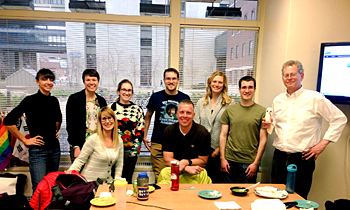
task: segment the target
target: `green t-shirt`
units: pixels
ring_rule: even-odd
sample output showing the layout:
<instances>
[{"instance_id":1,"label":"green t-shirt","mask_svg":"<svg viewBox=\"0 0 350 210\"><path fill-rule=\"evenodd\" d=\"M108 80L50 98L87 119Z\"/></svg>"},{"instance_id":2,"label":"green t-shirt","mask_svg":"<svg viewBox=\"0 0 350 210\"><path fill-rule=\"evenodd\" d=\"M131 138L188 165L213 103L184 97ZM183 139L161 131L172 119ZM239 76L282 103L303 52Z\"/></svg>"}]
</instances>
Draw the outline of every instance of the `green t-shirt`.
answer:
<instances>
[{"instance_id":1,"label":"green t-shirt","mask_svg":"<svg viewBox=\"0 0 350 210\"><path fill-rule=\"evenodd\" d=\"M260 129L263 129L262 121L267 109L260 105L255 103L251 106L245 107L239 103L229 106L221 116L220 122L224 124L229 125L229 129L228 138L226 144L225 154L225 158L230 161L242 163L246 163L250 164L255 160L258 148L260 136Z\"/></svg>"}]
</instances>

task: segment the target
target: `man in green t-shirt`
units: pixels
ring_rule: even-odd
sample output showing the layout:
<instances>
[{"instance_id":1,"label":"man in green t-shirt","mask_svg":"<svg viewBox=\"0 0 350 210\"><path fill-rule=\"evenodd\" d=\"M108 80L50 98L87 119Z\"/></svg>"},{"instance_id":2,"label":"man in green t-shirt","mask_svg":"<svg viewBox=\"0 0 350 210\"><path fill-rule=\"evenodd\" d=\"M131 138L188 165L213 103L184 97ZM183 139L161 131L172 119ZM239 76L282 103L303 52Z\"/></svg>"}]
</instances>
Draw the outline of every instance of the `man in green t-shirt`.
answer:
<instances>
[{"instance_id":1,"label":"man in green t-shirt","mask_svg":"<svg viewBox=\"0 0 350 210\"><path fill-rule=\"evenodd\" d=\"M228 107L221 116L220 122L222 123L222 127L220 135L220 144L219 142L222 175L222 181L226 183L255 183L257 175L260 160L264 151L267 139L267 131L263 127L262 120L267 109L253 101L253 97L256 90L256 80L250 76L244 76L239 81L239 90L241 97L240 103L237 103Z\"/></svg>"}]
</instances>

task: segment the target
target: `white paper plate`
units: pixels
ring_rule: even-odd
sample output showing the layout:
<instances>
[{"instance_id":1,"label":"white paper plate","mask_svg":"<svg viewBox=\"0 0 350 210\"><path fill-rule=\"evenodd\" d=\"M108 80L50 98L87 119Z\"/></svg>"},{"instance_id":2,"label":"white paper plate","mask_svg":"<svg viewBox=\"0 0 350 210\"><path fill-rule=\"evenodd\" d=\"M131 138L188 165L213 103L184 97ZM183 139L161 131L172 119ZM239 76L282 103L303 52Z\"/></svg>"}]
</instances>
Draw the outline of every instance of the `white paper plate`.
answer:
<instances>
[{"instance_id":1,"label":"white paper plate","mask_svg":"<svg viewBox=\"0 0 350 210\"><path fill-rule=\"evenodd\" d=\"M288 192L284 190L268 186L264 187L258 187L254 189L255 194L262 197L273 198L283 199L287 197L288 196Z\"/></svg>"}]
</instances>

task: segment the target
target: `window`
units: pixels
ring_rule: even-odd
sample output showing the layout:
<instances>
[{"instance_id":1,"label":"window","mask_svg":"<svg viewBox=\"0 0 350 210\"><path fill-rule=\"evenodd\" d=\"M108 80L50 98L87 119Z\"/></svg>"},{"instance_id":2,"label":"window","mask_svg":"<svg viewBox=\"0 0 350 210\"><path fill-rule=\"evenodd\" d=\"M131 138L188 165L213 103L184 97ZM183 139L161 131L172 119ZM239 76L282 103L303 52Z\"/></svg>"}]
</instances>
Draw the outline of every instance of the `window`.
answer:
<instances>
[{"instance_id":1,"label":"window","mask_svg":"<svg viewBox=\"0 0 350 210\"><path fill-rule=\"evenodd\" d=\"M245 55L245 45L247 44L243 43L242 46L242 57L246 56Z\"/></svg>"},{"instance_id":2,"label":"window","mask_svg":"<svg viewBox=\"0 0 350 210\"><path fill-rule=\"evenodd\" d=\"M140 62L141 64L140 74L141 74L140 78L141 82L140 82L142 86L151 86L152 84L152 56L141 56Z\"/></svg>"},{"instance_id":3,"label":"window","mask_svg":"<svg viewBox=\"0 0 350 210\"><path fill-rule=\"evenodd\" d=\"M252 55L253 53L253 49L254 45L253 47L253 41L249 41L249 50L248 55Z\"/></svg>"},{"instance_id":4,"label":"window","mask_svg":"<svg viewBox=\"0 0 350 210\"><path fill-rule=\"evenodd\" d=\"M152 39L150 38L141 38L141 46L152 46Z\"/></svg>"},{"instance_id":5,"label":"window","mask_svg":"<svg viewBox=\"0 0 350 210\"><path fill-rule=\"evenodd\" d=\"M223 19L246 20L248 19L246 14L250 14L252 10L257 12L258 4L258 0L242 1L210 1L196 0L198 1L190 0L181 0L181 17L187 18L214 19ZM102 13L120 15L143 16L170 17L170 0L85 0L88 1L94 1L100 3L104 9L103 8ZM69 12L74 11L74 8L69 8L70 1L64 0L34 0L34 10ZM92 3L91 6L90 12L101 13L101 8L99 7L94 7ZM222 8L227 8L227 10L222 10ZM212 8L211 11L208 7ZM90 11L88 10L84 12Z\"/></svg>"},{"instance_id":6,"label":"window","mask_svg":"<svg viewBox=\"0 0 350 210\"><path fill-rule=\"evenodd\" d=\"M97 67L96 58L96 54L87 54L87 68L91 68L96 69Z\"/></svg>"},{"instance_id":7,"label":"window","mask_svg":"<svg viewBox=\"0 0 350 210\"><path fill-rule=\"evenodd\" d=\"M96 44L96 37L94 36L86 36L86 44Z\"/></svg>"},{"instance_id":8,"label":"window","mask_svg":"<svg viewBox=\"0 0 350 210\"><path fill-rule=\"evenodd\" d=\"M209 19L225 19L244 20L248 20L247 15L242 14L249 14L252 9L257 9L258 5L258 0L248 1L222 1L220 4L220 1L201 1L185 0L182 4L181 11L181 17L192 18Z\"/></svg>"},{"instance_id":9,"label":"window","mask_svg":"<svg viewBox=\"0 0 350 210\"><path fill-rule=\"evenodd\" d=\"M34 0L33 2L36 4L64 4L64 0Z\"/></svg>"},{"instance_id":10,"label":"window","mask_svg":"<svg viewBox=\"0 0 350 210\"><path fill-rule=\"evenodd\" d=\"M63 116L65 118L65 107L68 96L84 88L81 78L82 71L87 68L96 68L101 76L98 92L110 103L117 98L115 87L121 79L128 79L133 83L134 91L132 101L145 108L148 97L152 94L153 90L161 86L159 82L162 78L162 73L168 66L168 48L169 26L146 26L96 23L92 25L80 22L39 21L21 20L0 20L0 43L4 46L0 51L0 77L6 91L0 92L0 96L7 100L1 100L0 109L4 111L9 111L21 101L25 96L37 92L38 88L34 78L38 70L42 68L49 68L55 73L56 79L52 94L59 99ZM65 119L64 119L59 133L60 137L61 150L65 155L69 150L67 139ZM58 31L57 26L63 27ZM10 83L8 78L12 78Z\"/></svg>"},{"instance_id":11,"label":"window","mask_svg":"<svg viewBox=\"0 0 350 210\"><path fill-rule=\"evenodd\" d=\"M256 20L255 12L254 9L251 13L251 20Z\"/></svg>"},{"instance_id":12,"label":"window","mask_svg":"<svg viewBox=\"0 0 350 210\"><path fill-rule=\"evenodd\" d=\"M238 85L238 81L242 76L247 75L250 70L254 73L255 60L255 56L238 57L240 47L245 45L250 39L254 39L257 35L257 31L251 29L247 30L225 29L201 28L194 28L186 27L181 29L181 33L184 34L183 39L184 47L183 54L180 54L180 75L182 75L183 84L181 82L180 89L186 90L186 93L190 94L192 100L195 104L205 93L205 89L207 80L214 71L221 71L225 73L228 79L229 95L235 98L239 98ZM232 58L236 55L235 59Z\"/></svg>"},{"instance_id":13,"label":"window","mask_svg":"<svg viewBox=\"0 0 350 210\"><path fill-rule=\"evenodd\" d=\"M46 0L36 0L35 9L45 10L33 20L31 14L36 11L27 12L19 10L0 19L0 79L0 110L9 111L20 102L23 97L36 92L38 88L32 75L41 68L48 68L54 71L57 78L52 94L59 98L61 109L64 116L66 101L69 95L82 89L81 73L86 68L97 68L101 77L100 85L98 91L109 103L117 99L116 86L121 79L130 79L134 86L134 94L131 100L145 109L149 98L152 93L164 89L162 81L164 69L178 66L180 73L180 90L190 95L194 103L205 94L206 80L213 71L223 71L227 76L229 84L229 96L238 97L238 86L237 82L242 75L255 75L255 69L256 49L260 22L246 25L247 21L241 21L245 17L205 17L206 7L212 5L207 3L190 1L173 1L177 8L181 7L181 13L180 24L168 15L152 14L141 14L139 9L140 3L166 5L170 6L169 0L128 0L106 0L107 14L118 14L122 16L111 17L107 15L102 16L95 14L67 14L63 19L62 14L53 11L70 11L67 4L59 5L52 2L48 5ZM257 11L257 1L236 1L235 5L227 0L229 7L241 7L242 14L248 14L248 20L251 11ZM66 140L65 121L60 131L61 152L66 153L68 149ZM244 43L249 44L248 51L240 56L240 50ZM9 76L16 79L17 84L7 84ZM185 18L192 18L190 24L186 24ZM151 139L152 123L147 137ZM141 15L151 15L150 19L137 16ZM219 3L212 3L216 7L220 7ZM173 31L181 33L174 35ZM141 151L145 149L143 143ZM7 9L2 13L8 13ZM169 7L165 6L164 11ZM16 19L21 16L21 20Z\"/></svg>"}]
</instances>

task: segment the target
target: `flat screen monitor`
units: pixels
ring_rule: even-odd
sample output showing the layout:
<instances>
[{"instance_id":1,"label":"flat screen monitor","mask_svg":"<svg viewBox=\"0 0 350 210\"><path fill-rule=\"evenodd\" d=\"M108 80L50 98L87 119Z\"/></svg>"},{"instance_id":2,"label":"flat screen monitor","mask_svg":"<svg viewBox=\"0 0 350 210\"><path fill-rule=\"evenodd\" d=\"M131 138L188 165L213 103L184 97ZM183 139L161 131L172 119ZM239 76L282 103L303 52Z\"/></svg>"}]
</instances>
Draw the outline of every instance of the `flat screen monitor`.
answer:
<instances>
[{"instance_id":1,"label":"flat screen monitor","mask_svg":"<svg viewBox=\"0 0 350 210\"><path fill-rule=\"evenodd\" d=\"M338 42L336 43L321 43L318 78L317 87L317 91L323 94L323 95L334 103L339 104L350 104L350 42Z\"/></svg>"}]
</instances>

